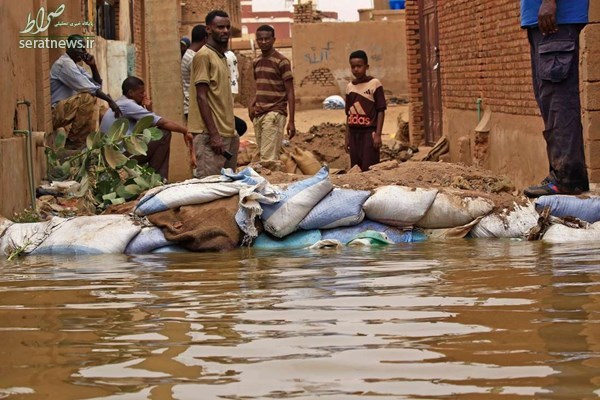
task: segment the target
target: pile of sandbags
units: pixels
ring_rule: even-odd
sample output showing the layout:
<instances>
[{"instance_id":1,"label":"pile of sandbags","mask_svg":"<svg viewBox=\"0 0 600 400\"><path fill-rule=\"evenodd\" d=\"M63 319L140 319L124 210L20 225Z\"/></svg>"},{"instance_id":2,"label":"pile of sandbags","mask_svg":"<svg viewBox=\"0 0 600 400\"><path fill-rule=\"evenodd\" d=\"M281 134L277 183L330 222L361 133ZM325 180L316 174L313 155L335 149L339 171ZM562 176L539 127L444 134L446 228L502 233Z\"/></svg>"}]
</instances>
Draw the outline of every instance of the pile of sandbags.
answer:
<instances>
[{"instance_id":1,"label":"pile of sandbags","mask_svg":"<svg viewBox=\"0 0 600 400\"><path fill-rule=\"evenodd\" d=\"M596 213L596 205L600 206L599 198L576 198L568 196L550 196L525 205L516 205L510 210L494 211L494 204L485 198L469 196L459 190L414 188L394 185L380 187L373 192L334 187L329 178L329 168L321 167L313 176L286 186L272 185L250 167L241 171L223 170L221 175L189 180L152 189L140 199L132 215L103 215L87 217L62 218L56 217L42 223L14 224L6 219L0 219L0 253L7 255L16 251L20 254L90 254L113 253L140 254L152 252L226 250L243 245L264 249L337 247L347 245L379 245L427 240L469 237L482 238L526 238L531 230L540 223L539 208L548 207L558 216L578 218L583 222L565 225L555 218L541 230L544 240L552 243L600 239L600 213Z\"/></svg>"}]
</instances>

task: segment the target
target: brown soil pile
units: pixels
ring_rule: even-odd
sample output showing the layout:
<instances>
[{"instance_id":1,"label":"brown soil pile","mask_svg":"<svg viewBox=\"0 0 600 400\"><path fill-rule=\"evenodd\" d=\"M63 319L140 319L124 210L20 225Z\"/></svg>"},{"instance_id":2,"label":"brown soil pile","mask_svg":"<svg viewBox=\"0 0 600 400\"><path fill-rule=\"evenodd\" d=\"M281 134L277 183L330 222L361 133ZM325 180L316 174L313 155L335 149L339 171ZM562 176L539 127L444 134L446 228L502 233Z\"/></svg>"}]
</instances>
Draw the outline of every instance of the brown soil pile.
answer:
<instances>
[{"instance_id":1,"label":"brown soil pile","mask_svg":"<svg viewBox=\"0 0 600 400\"><path fill-rule=\"evenodd\" d=\"M350 163L350 159L344 148L345 142L345 128L344 124L324 123L320 125L311 127L307 133L300 132L291 140L291 144L300 148L311 151L315 155L319 161L326 163L332 169L347 169Z\"/></svg>"},{"instance_id":2,"label":"brown soil pile","mask_svg":"<svg viewBox=\"0 0 600 400\"><path fill-rule=\"evenodd\" d=\"M498 209L512 208L514 203L522 204L526 199L518 196L514 186L506 177L496 175L490 171L477 167L451 163L414 161L401 162L419 149L393 145L392 147L383 146L382 151L382 163L372 167L371 170L363 173L352 171L348 173L331 174L331 182L339 187L361 190L372 190L384 185L397 185L426 188L450 188L462 190L465 196L478 196L492 200ZM327 164L333 172L337 170L347 170L350 161L344 150L344 125L340 124L325 123L313 127L306 133L300 133L290 142L294 145L314 153L319 161ZM272 183L277 184L294 182L306 178L306 176L293 174L261 168L260 164L253 164L254 169Z\"/></svg>"}]
</instances>

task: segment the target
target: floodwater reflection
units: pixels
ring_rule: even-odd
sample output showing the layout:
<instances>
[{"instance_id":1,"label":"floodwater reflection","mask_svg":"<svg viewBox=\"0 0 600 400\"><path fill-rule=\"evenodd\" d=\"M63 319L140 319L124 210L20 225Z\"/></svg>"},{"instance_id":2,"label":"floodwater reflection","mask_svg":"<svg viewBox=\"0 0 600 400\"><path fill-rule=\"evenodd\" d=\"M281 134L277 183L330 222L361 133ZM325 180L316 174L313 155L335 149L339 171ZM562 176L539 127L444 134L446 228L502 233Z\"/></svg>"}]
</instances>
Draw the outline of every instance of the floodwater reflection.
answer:
<instances>
[{"instance_id":1,"label":"floodwater reflection","mask_svg":"<svg viewBox=\"0 0 600 400\"><path fill-rule=\"evenodd\" d=\"M524 398L581 399L600 397L600 247L550 246L537 242L463 240L446 242L406 244L387 248L261 252L246 249L226 253L83 257L31 257L0 264L0 398L59 398L131 399L354 398L408 398L520 399Z\"/></svg>"}]
</instances>

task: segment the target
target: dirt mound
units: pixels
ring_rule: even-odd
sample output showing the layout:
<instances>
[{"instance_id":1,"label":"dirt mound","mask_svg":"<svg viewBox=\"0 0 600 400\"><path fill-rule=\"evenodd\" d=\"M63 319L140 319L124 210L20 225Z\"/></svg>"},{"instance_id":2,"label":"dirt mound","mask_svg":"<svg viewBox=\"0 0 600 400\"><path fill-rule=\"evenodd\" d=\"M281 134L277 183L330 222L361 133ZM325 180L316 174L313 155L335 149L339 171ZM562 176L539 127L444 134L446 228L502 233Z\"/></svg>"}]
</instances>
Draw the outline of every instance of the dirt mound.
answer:
<instances>
[{"instance_id":1,"label":"dirt mound","mask_svg":"<svg viewBox=\"0 0 600 400\"><path fill-rule=\"evenodd\" d=\"M325 123L311 127L307 133L299 133L291 140L291 144L301 148L301 149L310 151L316 156L318 160L325 163L332 169L348 169L350 162L349 157L344 148L345 142L345 127L343 124L331 123Z\"/></svg>"}]
</instances>

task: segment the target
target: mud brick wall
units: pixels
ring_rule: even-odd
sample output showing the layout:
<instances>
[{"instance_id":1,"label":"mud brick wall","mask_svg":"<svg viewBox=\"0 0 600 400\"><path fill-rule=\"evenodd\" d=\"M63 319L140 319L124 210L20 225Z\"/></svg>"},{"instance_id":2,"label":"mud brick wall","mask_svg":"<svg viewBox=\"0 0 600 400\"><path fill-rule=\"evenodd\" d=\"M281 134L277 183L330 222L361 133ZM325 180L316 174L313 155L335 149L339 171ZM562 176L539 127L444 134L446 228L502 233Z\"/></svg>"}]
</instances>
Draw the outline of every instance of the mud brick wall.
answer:
<instances>
[{"instance_id":1,"label":"mud brick wall","mask_svg":"<svg viewBox=\"0 0 600 400\"><path fill-rule=\"evenodd\" d=\"M294 23L310 23L321 22L323 17L321 12L317 10L315 5L311 1L306 3L294 5Z\"/></svg>"},{"instance_id":2,"label":"mud brick wall","mask_svg":"<svg viewBox=\"0 0 600 400\"><path fill-rule=\"evenodd\" d=\"M590 1L590 24L584 28L581 38L581 61L582 101L584 136L586 152L586 161L588 168L590 182L596 183L600 183L600 69L598 66L600 62L600 1L596 0Z\"/></svg>"},{"instance_id":3,"label":"mud brick wall","mask_svg":"<svg viewBox=\"0 0 600 400\"><path fill-rule=\"evenodd\" d=\"M319 68L314 70L300 82L300 86L304 86L306 84L311 84L321 86L337 86L336 80L334 76L329 68Z\"/></svg>"},{"instance_id":4,"label":"mud brick wall","mask_svg":"<svg viewBox=\"0 0 600 400\"><path fill-rule=\"evenodd\" d=\"M443 107L452 109L477 110L477 98L482 98L484 107L490 107L496 112L521 115L539 115L538 109L533 95L531 83L529 47L525 30L520 28L519 2L512 0L448 0L437 2L438 11L439 41ZM407 25L407 35L410 99L412 108L411 117L411 138L417 139L423 136L423 109L420 42L419 7L417 0L406 0Z\"/></svg>"},{"instance_id":5,"label":"mud brick wall","mask_svg":"<svg viewBox=\"0 0 600 400\"><path fill-rule=\"evenodd\" d=\"M181 36L190 36L193 26L200 24L204 24L206 14L213 10L219 9L228 13L230 17L232 26L232 36L237 37L241 35L241 4L239 0L186 0L182 2L180 32Z\"/></svg>"},{"instance_id":6,"label":"mud brick wall","mask_svg":"<svg viewBox=\"0 0 600 400\"><path fill-rule=\"evenodd\" d=\"M418 144L424 140L424 124L423 99L421 69L420 35L419 20L419 6L417 0L407 0L405 4L406 10L406 36L407 58L408 85L410 110L409 117L409 134L411 143Z\"/></svg>"},{"instance_id":7,"label":"mud brick wall","mask_svg":"<svg viewBox=\"0 0 600 400\"><path fill-rule=\"evenodd\" d=\"M136 50L135 70L136 76L140 77L145 80L147 80L145 75L144 56L143 54L145 50L143 31L144 22L143 17L143 4L141 0L133 0L133 19L134 25L132 28L132 34L133 40Z\"/></svg>"}]
</instances>

